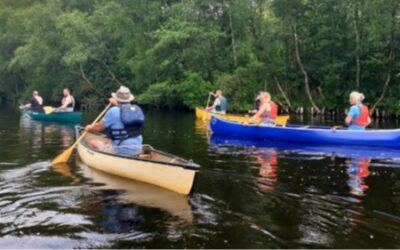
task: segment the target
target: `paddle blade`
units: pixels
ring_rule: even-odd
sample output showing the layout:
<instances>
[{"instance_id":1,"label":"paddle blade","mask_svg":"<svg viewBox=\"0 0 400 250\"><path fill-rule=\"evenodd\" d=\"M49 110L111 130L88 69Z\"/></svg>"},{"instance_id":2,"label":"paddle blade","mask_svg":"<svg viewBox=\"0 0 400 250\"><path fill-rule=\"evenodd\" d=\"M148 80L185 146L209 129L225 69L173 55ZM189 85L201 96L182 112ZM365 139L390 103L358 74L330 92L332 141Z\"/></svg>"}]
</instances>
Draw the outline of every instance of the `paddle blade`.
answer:
<instances>
[{"instance_id":1,"label":"paddle blade","mask_svg":"<svg viewBox=\"0 0 400 250\"><path fill-rule=\"evenodd\" d=\"M48 114L53 112L57 109L55 108L50 106L47 106L43 107L43 108L46 114Z\"/></svg>"},{"instance_id":2,"label":"paddle blade","mask_svg":"<svg viewBox=\"0 0 400 250\"><path fill-rule=\"evenodd\" d=\"M60 154L54 159L53 158L52 164L57 164L69 162L68 161L73 152L74 148L75 147L71 147L69 148Z\"/></svg>"}]
</instances>

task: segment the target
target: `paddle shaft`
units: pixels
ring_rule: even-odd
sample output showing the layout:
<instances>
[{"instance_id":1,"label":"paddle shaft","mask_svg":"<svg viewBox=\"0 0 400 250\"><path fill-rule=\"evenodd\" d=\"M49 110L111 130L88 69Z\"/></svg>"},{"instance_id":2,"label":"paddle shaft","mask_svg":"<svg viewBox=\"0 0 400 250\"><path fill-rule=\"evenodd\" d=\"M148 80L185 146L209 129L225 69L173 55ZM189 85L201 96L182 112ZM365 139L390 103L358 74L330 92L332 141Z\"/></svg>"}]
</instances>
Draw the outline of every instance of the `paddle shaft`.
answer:
<instances>
[{"instance_id":1,"label":"paddle shaft","mask_svg":"<svg viewBox=\"0 0 400 250\"><path fill-rule=\"evenodd\" d=\"M86 130L75 142L75 143L63 152L53 159L52 163L55 164L57 164L67 162L71 155L73 151L79 142L84 138L87 133ZM111 103L107 105L107 106L92 123L92 125L99 121L109 108L111 105Z\"/></svg>"},{"instance_id":2,"label":"paddle shaft","mask_svg":"<svg viewBox=\"0 0 400 250\"><path fill-rule=\"evenodd\" d=\"M92 125L93 125L99 121L107 111L111 105L111 103L107 105L107 106L99 115L91 124ZM87 133L86 130L76 141L71 147L71 148L75 148L76 146L83 138Z\"/></svg>"},{"instance_id":3,"label":"paddle shaft","mask_svg":"<svg viewBox=\"0 0 400 250\"><path fill-rule=\"evenodd\" d=\"M208 108L211 97L211 95L209 92L207 103L205 109L207 109Z\"/></svg>"},{"instance_id":4,"label":"paddle shaft","mask_svg":"<svg viewBox=\"0 0 400 250\"><path fill-rule=\"evenodd\" d=\"M211 97L211 95L209 92L207 103L205 109L206 112L208 112L207 109L208 108ZM205 119L205 114L204 112L203 119L204 121Z\"/></svg>"}]
</instances>

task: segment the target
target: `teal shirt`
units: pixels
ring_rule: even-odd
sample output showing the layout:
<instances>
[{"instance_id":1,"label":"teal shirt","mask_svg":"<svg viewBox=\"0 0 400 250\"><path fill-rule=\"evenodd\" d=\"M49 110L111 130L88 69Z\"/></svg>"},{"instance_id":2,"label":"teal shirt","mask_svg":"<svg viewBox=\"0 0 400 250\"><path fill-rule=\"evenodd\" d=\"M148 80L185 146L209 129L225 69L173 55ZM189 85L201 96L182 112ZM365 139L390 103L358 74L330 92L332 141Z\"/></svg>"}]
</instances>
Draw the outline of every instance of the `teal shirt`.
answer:
<instances>
[{"instance_id":1,"label":"teal shirt","mask_svg":"<svg viewBox=\"0 0 400 250\"><path fill-rule=\"evenodd\" d=\"M217 111L225 111L226 112L228 104L227 99L225 97L221 96L222 97L218 97L219 101L219 106L220 106L219 110L217 108Z\"/></svg>"},{"instance_id":2,"label":"teal shirt","mask_svg":"<svg viewBox=\"0 0 400 250\"><path fill-rule=\"evenodd\" d=\"M347 128L350 130L365 130L365 126L361 126L354 124L354 121L360 118L361 113L359 105L352 105L348 113L348 116L352 117L352 122L350 126Z\"/></svg>"}]
</instances>

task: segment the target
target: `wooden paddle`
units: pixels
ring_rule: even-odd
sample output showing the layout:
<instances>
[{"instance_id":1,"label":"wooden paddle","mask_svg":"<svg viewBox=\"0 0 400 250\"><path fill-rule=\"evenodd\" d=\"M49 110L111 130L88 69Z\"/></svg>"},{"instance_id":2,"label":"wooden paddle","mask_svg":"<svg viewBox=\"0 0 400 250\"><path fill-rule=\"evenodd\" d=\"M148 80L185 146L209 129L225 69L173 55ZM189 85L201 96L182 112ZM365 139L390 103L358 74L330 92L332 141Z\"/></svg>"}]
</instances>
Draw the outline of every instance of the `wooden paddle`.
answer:
<instances>
[{"instance_id":1,"label":"wooden paddle","mask_svg":"<svg viewBox=\"0 0 400 250\"><path fill-rule=\"evenodd\" d=\"M207 108L208 108L211 96L211 94L209 93L206 107L205 108L205 112L209 112L207 110ZM203 121L206 120L206 116L205 118L206 114L207 113L204 113L203 116Z\"/></svg>"},{"instance_id":2,"label":"wooden paddle","mask_svg":"<svg viewBox=\"0 0 400 250\"><path fill-rule=\"evenodd\" d=\"M44 106L43 108L45 112L45 114L48 114L53 112L57 109L56 108L49 106Z\"/></svg>"},{"instance_id":3,"label":"wooden paddle","mask_svg":"<svg viewBox=\"0 0 400 250\"><path fill-rule=\"evenodd\" d=\"M63 163L67 162L72 154L73 151L77 145L84 137L87 133L88 132L84 132L75 142L74 144L60 154L54 159L53 158L52 164L56 164ZM111 105L111 103L107 105L107 106L100 114L92 123L92 125L99 121Z\"/></svg>"}]
</instances>

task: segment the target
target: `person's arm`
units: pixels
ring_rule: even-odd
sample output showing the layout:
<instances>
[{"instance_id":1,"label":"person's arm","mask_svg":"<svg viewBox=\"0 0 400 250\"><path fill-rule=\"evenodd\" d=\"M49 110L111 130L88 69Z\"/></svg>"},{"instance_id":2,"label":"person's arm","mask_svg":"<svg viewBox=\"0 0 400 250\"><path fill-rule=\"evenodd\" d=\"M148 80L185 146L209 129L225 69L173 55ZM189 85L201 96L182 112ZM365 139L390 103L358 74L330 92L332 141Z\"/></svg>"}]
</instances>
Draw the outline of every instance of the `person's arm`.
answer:
<instances>
[{"instance_id":1,"label":"person's arm","mask_svg":"<svg viewBox=\"0 0 400 250\"><path fill-rule=\"evenodd\" d=\"M19 108L22 109L27 109L31 108L31 103L27 103L27 104L22 105L21 104Z\"/></svg>"},{"instance_id":2,"label":"person's arm","mask_svg":"<svg viewBox=\"0 0 400 250\"><path fill-rule=\"evenodd\" d=\"M217 97L217 100L216 98L212 106L208 107L207 106L207 110L211 110L216 108L216 105L217 107L220 103L220 101Z\"/></svg>"},{"instance_id":3,"label":"person's arm","mask_svg":"<svg viewBox=\"0 0 400 250\"><path fill-rule=\"evenodd\" d=\"M255 121L259 122L257 124L261 123L261 121L260 117L261 117L263 113L268 112L272 109L271 108L269 104L267 103L266 103L262 105L255 115L254 115L249 119L248 123L253 124L255 124Z\"/></svg>"},{"instance_id":4,"label":"person's arm","mask_svg":"<svg viewBox=\"0 0 400 250\"><path fill-rule=\"evenodd\" d=\"M71 97L69 95L65 100L64 104L63 102L62 104L59 108L59 109L63 109L68 107L68 105L72 103Z\"/></svg>"},{"instance_id":5,"label":"person's arm","mask_svg":"<svg viewBox=\"0 0 400 250\"><path fill-rule=\"evenodd\" d=\"M107 128L112 126L117 118L117 113L119 113L119 109L115 107L112 107L107 111L102 120L93 125L88 125L85 127L85 131L90 132L101 132L105 130ZM110 98L109 100L112 105L114 99Z\"/></svg>"},{"instance_id":6,"label":"person's arm","mask_svg":"<svg viewBox=\"0 0 400 250\"><path fill-rule=\"evenodd\" d=\"M252 109L254 110L249 110L248 113L251 114L256 114L257 113L257 109Z\"/></svg>"},{"instance_id":7,"label":"person's arm","mask_svg":"<svg viewBox=\"0 0 400 250\"><path fill-rule=\"evenodd\" d=\"M368 122L367 126L369 126L372 122L372 121L371 117L368 117Z\"/></svg>"},{"instance_id":8,"label":"person's arm","mask_svg":"<svg viewBox=\"0 0 400 250\"><path fill-rule=\"evenodd\" d=\"M345 117L345 122L347 126L351 125L352 122L354 118L357 114L359 112L357 107L353 107L355 106L351 107L348 113L346 119Z\"/></svg>"},{"instance_id":9,"label":"person's arm","mask_svg":"<svg viewBox=\"0 0 400 250\"><path fill-rule=\"evenodd\" d=\"M85 131L88 132L101 132L105 130L106 128L105 123L104 125L103 121L99 121L101 122L98 122L92 125L88 125L85 127Z\"/></svg>"}]
</instances>

